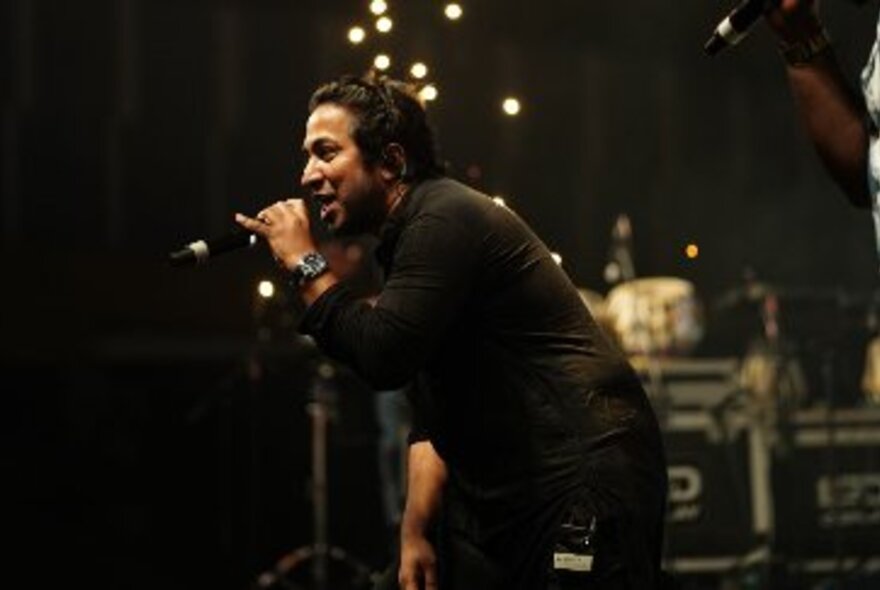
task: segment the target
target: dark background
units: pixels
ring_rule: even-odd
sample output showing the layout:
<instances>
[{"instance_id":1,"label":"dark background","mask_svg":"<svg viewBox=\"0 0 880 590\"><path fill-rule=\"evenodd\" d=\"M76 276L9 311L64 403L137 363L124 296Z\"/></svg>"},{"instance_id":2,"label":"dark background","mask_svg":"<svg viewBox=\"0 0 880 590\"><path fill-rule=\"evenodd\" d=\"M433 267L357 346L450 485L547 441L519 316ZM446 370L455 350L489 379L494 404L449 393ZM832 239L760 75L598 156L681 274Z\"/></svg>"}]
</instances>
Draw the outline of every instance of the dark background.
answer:
<instances>
[{"instance_id":1,"label":"dark background","mask_svg":"<svg viewBox=\"0 0 880 590\"><path fill-rule=\"evenodd\" d=\"M793 321L813 352L832 346L839 352L839 396L852 398L864 348L866 307L861 300L875 287L877 265L870 214L851 209L823 171L793 116L782 64L763 25L741 47L710 60L700 49L729 2L464 1L465 17L454 25L443 19L441 2L390 2L396 26L388 39L371 32L366 43L353 48L345 38L350 24L370 25L365 0L82 0L4 0L0 16L0 215L4 280L1 301L4 486L10 575L26 575L38 588L77 580L97 587L241 588L287 551L312 539L306 489L309 445L305 408L317 355L294 336L283 311L259 308L255 282L274 273L263 252L242 253L190 271L168 268L166 252L193 239L227 231L234 211L250 212L297 189L306 101L315 85L343 73L364 71L380 48L391 53L397 77L416 59L427 62L441 95L429 108L453 176L464 179L470 165L482 170L472 184L505 198L563 258L576 284L605 293L602 277L613 218L626 211L634 223L636 270L643 276L672 275L692 281L707 309L707 335L698 355L740 355L756 327L753 308L719 310L715 302L741 284L746 270L779 286L837 291L845 303L791 302ZM353 378L339 373L339 419L331 433L331 538L374 566L385 558L373 456L375 442L369 395ZM829 1L823 8L844 68L854 82L875 31L876 7ZM521 117L505 118L498 107L509 92L524 101ZM682 248L691 241L701 246L698 260L686 260Z\"/></svg>"}]
</instances>

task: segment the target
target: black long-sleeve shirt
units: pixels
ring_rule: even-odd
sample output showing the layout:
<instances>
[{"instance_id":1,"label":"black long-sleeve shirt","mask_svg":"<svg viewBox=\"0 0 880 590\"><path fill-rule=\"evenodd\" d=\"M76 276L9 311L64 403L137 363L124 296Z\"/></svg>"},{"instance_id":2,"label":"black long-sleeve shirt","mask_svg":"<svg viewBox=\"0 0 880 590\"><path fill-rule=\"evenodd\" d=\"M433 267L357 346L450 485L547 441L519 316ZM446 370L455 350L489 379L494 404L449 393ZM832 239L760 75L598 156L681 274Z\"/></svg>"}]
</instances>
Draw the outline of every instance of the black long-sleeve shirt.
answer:
<instances>
[{"instance_id":1,"label":"black long-sleeve shirt","mask_svg":"<svg viewBox=\"0 0 880 590\"><path fill-rule=\"evenodd\" d=\"M418 438L429 438L449 469L452 483L477 517L468 526L478 541L510 559L526 559L510 549L504 537L533 528L538 546L546 545L566 505L585 488L607 490L616 507L662 497L663 460L653 415L629 363L605 339L566 274L552 258L550 252L518 216L486 196L445 177L420 183L405 198L384 225L377 254L386 271L386 283L374 307L358 301L342 284L328 290L306 310L301 329L313 336L324 351L348 364L376 388L395 388L421 376L413 404ZM623 460L606 461L608 447L622 453Z\"/></svg>"}]
</instances>

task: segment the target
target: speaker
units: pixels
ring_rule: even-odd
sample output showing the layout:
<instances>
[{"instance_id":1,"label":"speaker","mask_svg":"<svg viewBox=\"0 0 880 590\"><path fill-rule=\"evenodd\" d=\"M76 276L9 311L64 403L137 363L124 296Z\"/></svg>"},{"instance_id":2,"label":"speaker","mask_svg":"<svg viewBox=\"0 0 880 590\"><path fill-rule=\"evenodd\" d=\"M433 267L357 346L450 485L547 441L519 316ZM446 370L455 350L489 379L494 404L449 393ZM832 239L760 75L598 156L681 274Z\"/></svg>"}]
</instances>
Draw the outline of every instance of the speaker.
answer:
<instances>
[{"instance_id":1,"label":"speaker","mask_svg":"<svg viewBox=\"0 0 880 590\"><path fill-rule=\"evenodd\" d=\"M754 424L745 412L732 409L718 415L707 411L672 411L666 418L663 428L668 463L669 483L665 551L666 567L677 573L718 572L732 570L766 551L766 539L771 526L771 515L768 461L763 431Z\"/></svg>"},{"instance_id":2,"label":"speaker","mask_svg":"<svg viewBox=\"0 0 880 590\"><path fill-rule=\"evenodd\" d=\"M880 559L880 408L860 408L835 410L818 409L796 412L790 421L780 424L778 441L774 448L773 482L776 518L775 553L789 562L802 562L816 566L822 562L862 562Z\"/></svg>"}]
</instances>

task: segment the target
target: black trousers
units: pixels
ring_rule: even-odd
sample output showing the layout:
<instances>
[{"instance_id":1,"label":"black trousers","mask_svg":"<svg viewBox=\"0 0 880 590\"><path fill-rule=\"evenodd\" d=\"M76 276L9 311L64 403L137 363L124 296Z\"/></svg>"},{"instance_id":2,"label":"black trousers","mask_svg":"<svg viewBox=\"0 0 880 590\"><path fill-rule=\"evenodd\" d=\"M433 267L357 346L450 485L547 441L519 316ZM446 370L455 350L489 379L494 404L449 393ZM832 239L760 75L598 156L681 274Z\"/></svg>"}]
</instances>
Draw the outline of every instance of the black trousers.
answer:
<instances>
[{"instance_id":1,"label":"black trousers","mask_svg":"<svg viewBox=\"0 0 880 590\"><path fill-rule=\"evenodd\" d=\"M504 569L466 538L450 533L436 546L438 561L438 577L440 581L440 590L505 590L510 587L510 582L506 580ZM529 590L647 590L640 586L639 575L634 576L621 558L622 548L613 547L606 541L596 549L602 554L603 560L597 560L597 570L590 572L555 572L548 566L546 581L543 587ZM399 590L397 579L399 564L399 558L383 573L373 590Z\"/></svg>"}]
</instances>

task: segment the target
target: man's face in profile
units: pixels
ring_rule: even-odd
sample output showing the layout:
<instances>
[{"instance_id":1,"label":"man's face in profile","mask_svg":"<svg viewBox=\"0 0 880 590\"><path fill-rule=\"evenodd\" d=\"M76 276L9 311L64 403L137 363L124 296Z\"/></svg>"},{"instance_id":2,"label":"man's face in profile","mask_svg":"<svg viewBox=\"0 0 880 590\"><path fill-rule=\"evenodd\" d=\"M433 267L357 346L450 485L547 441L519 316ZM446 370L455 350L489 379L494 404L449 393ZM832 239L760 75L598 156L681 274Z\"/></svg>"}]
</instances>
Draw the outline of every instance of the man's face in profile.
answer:
<instances>
[{"instance_id":1,"label":"man's face in profile","mask_svg":"<svg viewBox=\"0 0 880 590\"><path fill-rule=\"evenodd\" d=\"M351 134L356 124L355 116L345 107L331 103L324 103L314 109L307 122L303 150L307 160L302 176L301 183L320 204L320 215L323 222L336 234L347 235L370 232L378 228L384 217L385 187L377 166L367 166L360 151Z\"/></svg>"}]
</instances>

